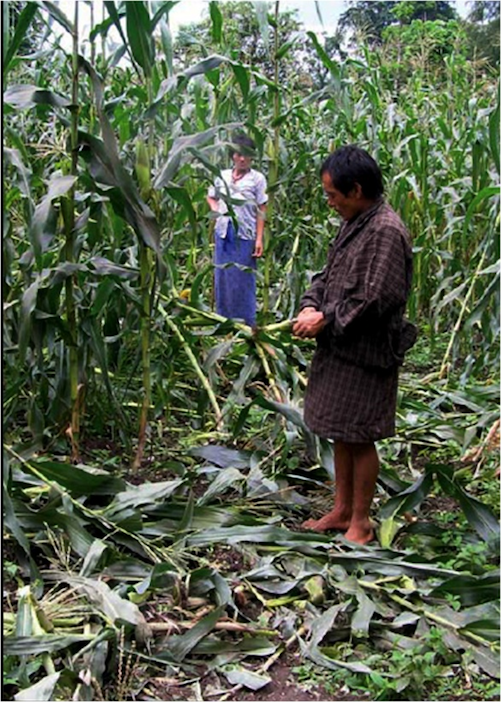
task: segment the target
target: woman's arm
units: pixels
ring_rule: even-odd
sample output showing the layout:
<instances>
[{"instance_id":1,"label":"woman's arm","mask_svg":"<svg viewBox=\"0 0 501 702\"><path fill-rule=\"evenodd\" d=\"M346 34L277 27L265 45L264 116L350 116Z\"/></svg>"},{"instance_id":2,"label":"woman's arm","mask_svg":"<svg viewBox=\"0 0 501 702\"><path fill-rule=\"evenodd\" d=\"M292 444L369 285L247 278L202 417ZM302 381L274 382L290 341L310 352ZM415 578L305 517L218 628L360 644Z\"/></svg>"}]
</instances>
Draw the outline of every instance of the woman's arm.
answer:
<instances>
[{"instance_id":1,"label":"woman's arm","mask_svg":"<svg viewBox=\"0 0 501 702\"><path fill-rule=\"evenodd\" d=\"M213 197L209 196L208 195L206 199L209 205L210 209L214 212L218 212L219 210L218 200L217 200Z\"/></svg>"},{"instance_id":2,"label":"woman's arm","mask_svg":"<svg viewBox=\"0 0 501 702\"><path fill-rule=\"evenodd\" d=\"M256 237L255 246L253 254L254 257L261 257L263 253L264 247L264 227L266 215L266 204L263 204L258 207L256 229Z\"/></svg>"},{"instance_id":3,"label":"woman's arm","mask_svg":"<svg viewBox=\"0 0 501 702\"><path fill-rule=\"evenodd\" d=\"M213 185L211 185L208 189L206 200L212 212L219 213L220 209L220 194L224 189L226 187L223 178L218 176L215 180Z\"/></svg>"}]
</instances>

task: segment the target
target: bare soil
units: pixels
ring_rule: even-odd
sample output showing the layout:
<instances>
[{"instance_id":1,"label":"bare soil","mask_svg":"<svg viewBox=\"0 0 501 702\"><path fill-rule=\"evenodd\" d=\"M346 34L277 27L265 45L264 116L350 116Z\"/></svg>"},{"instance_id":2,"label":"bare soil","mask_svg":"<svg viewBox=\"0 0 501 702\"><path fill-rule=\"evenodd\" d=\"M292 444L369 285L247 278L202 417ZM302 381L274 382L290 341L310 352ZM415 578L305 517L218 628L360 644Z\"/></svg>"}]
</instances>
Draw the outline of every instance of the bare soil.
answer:
<instances>
[{"instance_id":1,"label":"bare soil","mask_svg":"<svg viewBox=\"0 0 501 702\"><path fill-rule=\"evenodd\" d=\"M345 692L340 688L333 692L318 684L299 681L292 669L304 663L299 653L289 651L272 666L268 672L272 679L270 683L255 691L237 686L232 688L226 681L212 673L203 678L202 685L202 698L207 701L211 699L211 691L228 688L223 699L233 702L318 702L335 701L346 702L350 701L358 702L369 698L365 695L361 694L357 696L352 693ZM196 699L195 692L192 685L177 685L173 680L154 678L148 684L143 692L152 692L158 699L170 701L178 700L182 702ZM221 699L221 694L213 695L216 700ZM151 699L146 696L141 699Z\"/></svg>"}]
</instances>

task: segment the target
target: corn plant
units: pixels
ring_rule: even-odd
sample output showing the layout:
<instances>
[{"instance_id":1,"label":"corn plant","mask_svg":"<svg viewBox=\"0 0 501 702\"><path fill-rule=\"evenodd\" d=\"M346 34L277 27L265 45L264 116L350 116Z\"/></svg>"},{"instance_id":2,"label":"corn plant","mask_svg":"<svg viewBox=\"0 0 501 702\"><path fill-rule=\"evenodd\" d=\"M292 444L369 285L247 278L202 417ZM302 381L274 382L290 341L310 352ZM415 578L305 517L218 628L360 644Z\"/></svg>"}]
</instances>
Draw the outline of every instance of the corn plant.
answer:
<instances>
[{"instance_id":1,"label":"corn plant","mask_svg":"<svg viewBox=\"0 0 501 702\"><path fill-rule=\"evenodd\" d=\"M98 390L101 379L120 418L123 438L129 434L128 419L122 412L111 372L121 358L130 360L127 407L141 407L136 464L141 461L152 398L150 359L153 344L173 343L163 322L157 325L155 281L160 280L161 294L169 298L187 288L198 305L210 307L210 295L204 294L210 268L210 242L204 192L219 168L225 143L224 128L244 122L258 143L260 167L269 172L271 198L265 270L258 277L264 304L277 320L292 318L311 271L321 268L327 244L338 223L329 221L318 183L318 166L330 150L343 141L357 141L374 152L384 168L390 201L402 215L413 236L416 257L414 290L409 310L433 343L436 334L451 330L439 373L446 373L457 354L468 356L466 339L494 340L497 332L492 306L496 301L497 238L492 236L497 221L498 103L491 104L493 85L474 65L452 55L433 76L428 65L419 66L395 95L392 79L390 45L380 53L369 52L340 64L329 56L313 33L306 40L331 79L318 91L293 93L277 76L294 49L289 43L279 48L279 15L258 14L263 38L271 26L275 43L272 76L223 54L213 54L176 72L168 23L169 4L146 5L105 3L109 21L93 27L91 48L102 74L82 58L79 68L90 77L88 83L80 79L79 187L75 204L89 204L81 214L88 267L65 278L68 287L78 274L86 303L78 305L85 333L79 340L81 391L88 381ZM16 205L16 217L33 218L35 185L40 203L32 229L34 260L40 275L58 248L48 249L40 228L54 225L58 199L40 188L43 166L56 172L65 132L71 125L60 118L73 100L26 90L7 94L7 105L35 106L44 98L57 112L45 131L37 125L45 160L32 164L25 146L7 125L7 134L18 151L7 151L9 166L20 186L7 194ZM36 325L38 372L44 367L42 349L49 318L55 322L60 274L34 281L29 267L19 332L21 353L32 347L30 324ZM37 437L44 435L42 418L50 396L54 405L63 388L72 386L67 407L75 406L75 383L62 375L55 386L46 378L41 395L34 384L29 402L30 423ZM225 17L216 4L211 6L212 38L218 50L233 51L225 36ZM117 28L122 42L109 56L97 54L95 41L100 34L104 44L109 25ZM24 268L7 276L13 306L8 311L13 321ZM445 88L433 101L428 97L427 84L436 77ZM11 227L6 254L12 259L18 226ZM15 36L6 66L14 65L21 34ZM7 328L14 360L18 332L15 324ZM134 352L134 326L141 326L141 354ZM72 24L52 7L53 16L71 32ZM142 391L133 376L139 362L142 367ZM24 11L23 28L37 9L30 5ZM9 406L14 417L17 396L14 383ZM62 343L50 346L55 365ZM130 59L122 69L115 62L124 54ZM32 114L16 116L29 128ZM40 88L47 89L46 75L39 72ZM151 337L151 328L163 330L157 341ZM61 411L50 413L49 422L59 421ZM471 85L477 92L476 102L469 99ZM69 63L63 74L70 87ZM475 354L470 354L469 368L475 366Z\"/></svg>"},{"instance_id":2,"label":"corn plant","mask_svg":"<svg viewBox=\"0 0 501 702\"><path fill-rule=\"evenodd\" d=\"M89 41L55 4L42 2L24 5L14 28L4 2L4 220L3 251L5 423L3 502L9 580L4 599L4 679L7 695L34 698L92 699L163 696L157 680L183 682L194 698L208 697L217 688L222 699L270 684L273 664L290 649L335 681L382 696L428 698L450 674L476 686L499 680L498 607L499 500L495 489L499 304L499 103L496 77L464 57L459 36L453 52L438 61L422 46L396 67L397 43L390 35L379 51L364 49L340 62L314 33L291 37L279 3L239 4L230 15L222 2L208 4L207 36L194 26L189 46L169 30L170 2L104 2L102 18L92 17ZM290 324L312 273L320 269L339 222L326 207L317 172L330 150L349 140L371 150L383 167L388 198L408 226L414 243L415 277L409 312L420 328L420 337L401 373L397 438L381 443L381 470L376 499L379 546L353 547L338 536L307 533L298 528L307 515L325 510L335 469L331 444L314 436L303 422L302 405L313 343L292 338ZM212 312L211 220L205 200L208 185L224 166L231 135L236 127L248 130L257 143L257 166L268 174L271 198L264 270L258 270L260 309L256 330ZM38 52L22 53L32 23L41 22L45 38ZM428 517L427 506L439 498L453 506ZM68 54L53 29L55 22L73 42ZM253 31L240 41L239 21ZM200 670L211 665L211 689Z\"/></svg>"}]
</instances>

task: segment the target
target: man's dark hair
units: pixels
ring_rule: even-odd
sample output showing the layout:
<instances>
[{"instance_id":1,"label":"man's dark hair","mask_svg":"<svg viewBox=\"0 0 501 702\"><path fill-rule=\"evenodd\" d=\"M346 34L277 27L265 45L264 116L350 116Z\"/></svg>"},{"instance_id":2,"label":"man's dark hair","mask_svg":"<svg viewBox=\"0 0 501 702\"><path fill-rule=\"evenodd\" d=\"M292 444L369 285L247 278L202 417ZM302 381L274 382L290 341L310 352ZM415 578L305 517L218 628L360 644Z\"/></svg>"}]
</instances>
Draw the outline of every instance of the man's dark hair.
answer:
<instances>
[{"instance_id":1,"label":"man's dark hair","mask_svg":"<svg viewBox=\"0 0 501 702\"><path fill-rule=\"evenodd\" d=\"M230 148L230 157L237 153L247 156L254 157L255 155L256 147L255 142L251 138L244 134L240 133L232 137Z\"/></svg>"},{"instance_id":2,"label":"man's dark hair","mask_svg":"<svg viewBox=\"0 0 501 702\"><path fill-rule=\"evenodd\" d=\"M384 189L381 170L376 162L366 150L354 145L348 145L339 148L327 157L320 168L320 177L325 173L329 173L333 186L344 195L348 195L357 183L361 186L363 195L369 199L377 199L383 194Z\"/></svg>"}]
</instances>

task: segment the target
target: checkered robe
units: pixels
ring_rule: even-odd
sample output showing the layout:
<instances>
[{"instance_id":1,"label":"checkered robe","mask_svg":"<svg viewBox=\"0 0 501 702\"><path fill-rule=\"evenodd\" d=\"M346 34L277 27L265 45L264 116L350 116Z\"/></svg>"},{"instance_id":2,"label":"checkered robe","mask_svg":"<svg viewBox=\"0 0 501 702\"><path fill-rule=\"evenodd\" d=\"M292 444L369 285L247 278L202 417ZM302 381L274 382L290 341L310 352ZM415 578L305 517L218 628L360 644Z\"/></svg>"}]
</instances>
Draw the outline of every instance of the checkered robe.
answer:
<instances>
[{"instance_id":1,"label":"checkered robe","mask_svg":"<svg viewBox=\"0 0 501 702\"><path fill-rule=\"evenodd\" d=\"M317 348L312 361L305 398L304 417L309 428L319 436L351 442L370 442L394 435L398 376L398 366L402 363L404 354L416 339L416 328L403 317L410 289L412 273L412 252L408 233L399 216L382 199L352 221L343 223L337 236L331 244L325 269L313 277L311 286L301 300L300 308L311 307L323 312L328 323L317 337Z\"/></svg>"}]
</instances>

